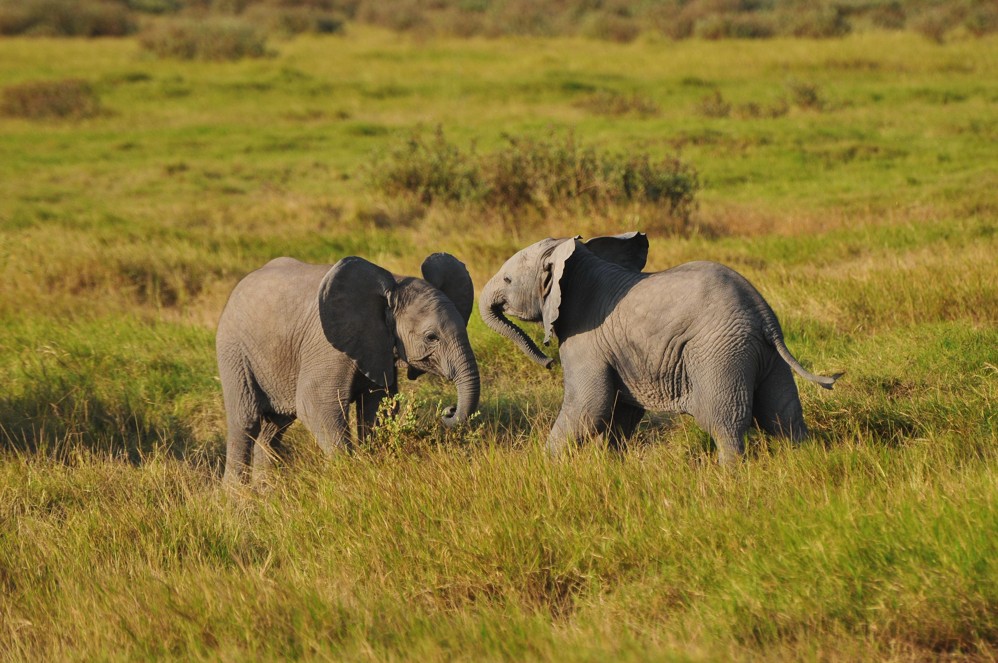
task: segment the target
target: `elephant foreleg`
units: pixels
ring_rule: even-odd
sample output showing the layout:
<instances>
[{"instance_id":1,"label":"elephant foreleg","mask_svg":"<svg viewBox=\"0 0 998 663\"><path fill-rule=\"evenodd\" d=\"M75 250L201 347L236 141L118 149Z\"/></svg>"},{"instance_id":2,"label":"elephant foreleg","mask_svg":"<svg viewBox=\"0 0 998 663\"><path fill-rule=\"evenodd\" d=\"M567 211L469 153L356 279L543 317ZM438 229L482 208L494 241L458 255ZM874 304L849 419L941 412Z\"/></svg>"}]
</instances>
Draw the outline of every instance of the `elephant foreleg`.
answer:
<instances>
[{"instance_id":1,"label":"elephant foreleg","mask_svg":"<svg viewBox=\"0 0 998 663\"><path fill-rule=\"evenodd\" d=\"M357 430L357 437L359 441L365 440L377 423L377 417L382 403L386 397L396 394L398 389L393 389L389 391L383 390L372 390L363 392L357 400L356 406L357 422L356 426Z\"/></svg>"},{"instance_id":2,"label":"elephant foreleg","mask_svg":"<svg viewBox=\"0 0 998 663\"><path fill-rule=\"evenodd\" d=\"M298 406L298 416L306 427L314 436L323 452L329 454L338 449L350 448L350 432L348 427L349 409L350 402L348 393L334 393L322 396L314 395L299 399Z\"/></svg>"},{"instance_id":3,"label":"elephant foreleg","mask_svg":"<svg viewBox=\"0 0 998 663\"><path fill-rule=\"evenodd\" d=\"M563 364L565 368L565 393L561 410L548 438L548 451L553 457L561 454L568 443L573 440L581 442L588 438L603 434L612 428L613 413L617 394L613 377L609 367L593 367L591 362L567 362L563 356ZM572 369L576 366L584 366L583 371L577 373ZM629 424L632 417L625 415ZM635 420L630 428L637 424Z\"/></svg>"}]
</instances>

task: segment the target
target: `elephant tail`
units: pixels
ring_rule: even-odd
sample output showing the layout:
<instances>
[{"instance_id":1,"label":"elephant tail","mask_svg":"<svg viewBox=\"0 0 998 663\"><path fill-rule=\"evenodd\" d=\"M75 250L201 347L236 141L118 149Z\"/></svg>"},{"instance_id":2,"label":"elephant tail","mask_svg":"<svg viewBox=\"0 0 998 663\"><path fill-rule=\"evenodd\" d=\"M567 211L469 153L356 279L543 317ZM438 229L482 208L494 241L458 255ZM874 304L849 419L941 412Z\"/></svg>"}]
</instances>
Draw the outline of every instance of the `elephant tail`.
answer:
<instances>
[{"instance_id":1,"label":"elephant tail","mask_svg":"<svg viewBox=\"0 0 998 663\"><path fill-rule=\"evenodd\" d=\"M759 295L759 300L762 305L760 310L766 322L765 329L767 337L782 359L790 366L792 370L805 379L831 391L834 384L845 372L840 372L829 376L817 375L804 368L786 346L783 333L775 314L765 301Z\"/></svg>"},{"instance_id":2,"label":"elephant tail","mask_svg":"<svg viewBox=\"0 0 998 663\"><path fill-rule=\"evenodd\" d=\"M805 369L791 353L783 341L782 334L770 339L778 353L789 366L800 376L826 389L832 390L834 384L845 372L841 372L828 376L816 375Z\"/></svg>"}]
</instances>

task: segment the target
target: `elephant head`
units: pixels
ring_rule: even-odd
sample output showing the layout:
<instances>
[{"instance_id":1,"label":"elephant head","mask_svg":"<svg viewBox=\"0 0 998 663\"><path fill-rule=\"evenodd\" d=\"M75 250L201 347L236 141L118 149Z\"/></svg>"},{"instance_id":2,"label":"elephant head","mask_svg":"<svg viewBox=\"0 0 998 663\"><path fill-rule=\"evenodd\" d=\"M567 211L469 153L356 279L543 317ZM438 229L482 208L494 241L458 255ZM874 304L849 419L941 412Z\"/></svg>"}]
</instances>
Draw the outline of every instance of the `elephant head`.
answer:
<instances>
[{"instance_id":1,"label":"elephant head","mask_svg":"<svg viewBox=\"0 0 998 663\"><path fill-rule=\"evenodd\" d=\"M319 315L326 338L336 349L346 354L366 377L379 386L386 389L395 385L395 357L405 361L413 375L430 372L454 382L458 390L458 405L447 410L443 420L447 426L466 420L478 407L480 389L478 367L468 339L466 328L473 300L473 285L463 263L448 254L438 253L427 258L423 265L424 279L408 277L397 278L386 270L358 257L343 258L329 270L319 286Z\"/></svg>"},{"instance_id":2,"label":"elephant head","mask_svg":"<svg viewBox=\"0 0 998 663\"><path fill-rule=\"evenodd\" d=\"M524 331L510 321L507 314L527 322L545 322L545 345L549 340L554 321L557 317L561 294L561 283L567 262L571 256L576 237L570 241L566 239L545 239L522 250L509 258L483 289L479 302L480 313L488 326L499 334L510 339L530 358L545 367L551 367L553 359L544 354ZM644 233L633 232L619 235L593 238L582 243L593 253L601 258L635 271L642 270L647 260L648 240Z\"/></svg>"}]
</instances>

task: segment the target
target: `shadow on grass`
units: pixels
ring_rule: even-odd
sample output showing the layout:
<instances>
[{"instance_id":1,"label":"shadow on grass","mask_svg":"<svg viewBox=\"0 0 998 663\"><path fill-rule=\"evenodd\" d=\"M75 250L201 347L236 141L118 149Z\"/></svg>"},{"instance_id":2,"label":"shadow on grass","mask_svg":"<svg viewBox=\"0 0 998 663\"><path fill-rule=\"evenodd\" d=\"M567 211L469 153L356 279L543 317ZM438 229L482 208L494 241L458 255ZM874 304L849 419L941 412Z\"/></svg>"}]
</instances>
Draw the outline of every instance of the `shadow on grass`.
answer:
<instances>
[{"instance_id":1,"label":"shadow on grass","mask_svg":"<svg viewBox=\"0 0 998 663\"><path fill-rule=\"evenodd\" d=\"M139 466L148 454L166 454L177 459L190 459L194 456L214 467L221 464L220 454L208 449L198 441L195 429L190 423L177 416L160 413L152 417L145 402L133 408L126 402L109 402L100 396L76 387L62 393L46 385L34 391L12 398L0 398L0 453L40 455L59 460L69 460L80 451L110 455Z\"/></svg>"}]
</instances>

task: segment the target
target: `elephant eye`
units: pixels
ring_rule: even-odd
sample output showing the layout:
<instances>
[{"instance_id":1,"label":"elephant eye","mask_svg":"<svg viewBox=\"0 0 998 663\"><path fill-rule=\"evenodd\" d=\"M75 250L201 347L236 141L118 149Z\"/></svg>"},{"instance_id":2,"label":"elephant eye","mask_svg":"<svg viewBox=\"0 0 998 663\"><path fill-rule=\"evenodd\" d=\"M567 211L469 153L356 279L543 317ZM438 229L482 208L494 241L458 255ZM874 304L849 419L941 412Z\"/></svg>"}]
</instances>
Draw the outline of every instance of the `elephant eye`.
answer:
<instances>
[{"instance_id":1,"label":"elephant eye","mask_svg":"<svg viewBox=\"0 0 998 663\"><path fill-rule=\"evenodd\" d=\"M509 276L504 276L503 279L506 284L511 284L512 280Z\"/></svg>"},{"instance_id":2,"label":"elephant eye","mask_svg":"<svg viewBox=\"0 0 998 663\"><path fill-rule=\"evenodd\" d=\"M437 334L433 332L426 332L424 336L425 341L431 343L436 342L440 339Z\"/></svg>"}]
</instances>

